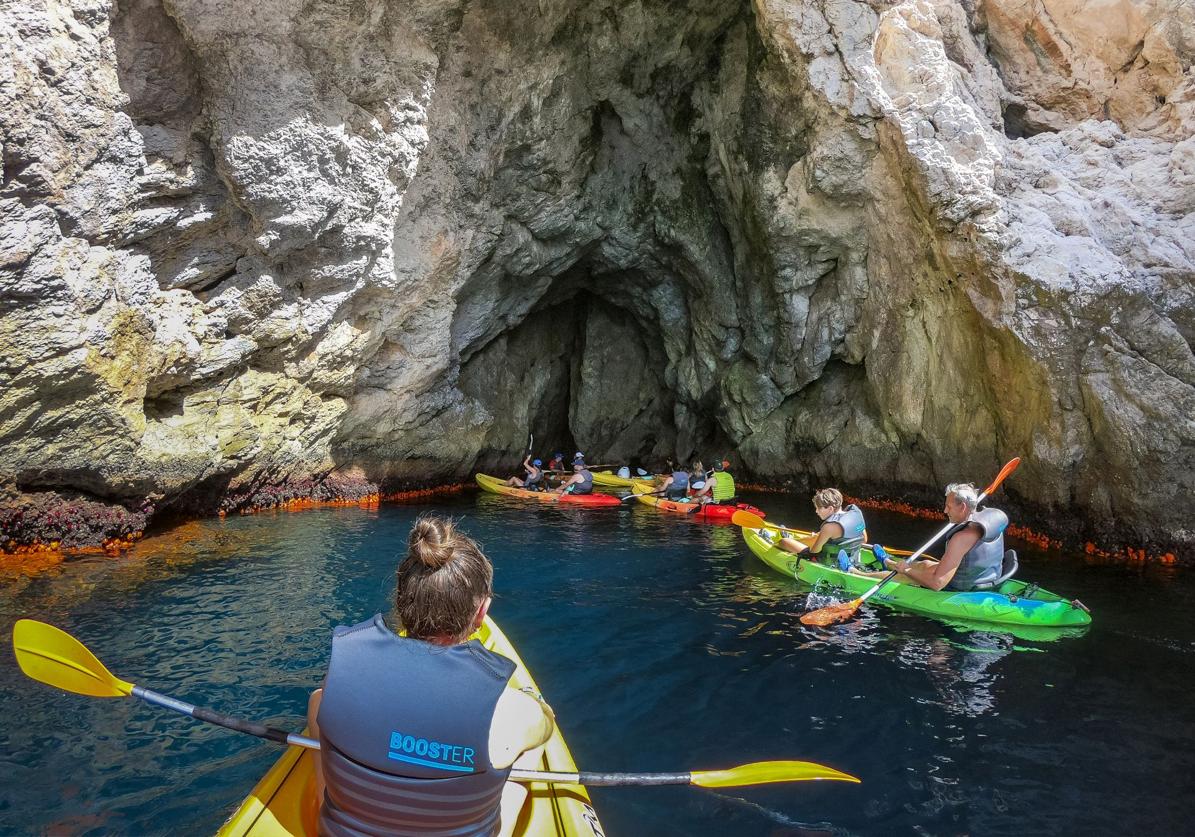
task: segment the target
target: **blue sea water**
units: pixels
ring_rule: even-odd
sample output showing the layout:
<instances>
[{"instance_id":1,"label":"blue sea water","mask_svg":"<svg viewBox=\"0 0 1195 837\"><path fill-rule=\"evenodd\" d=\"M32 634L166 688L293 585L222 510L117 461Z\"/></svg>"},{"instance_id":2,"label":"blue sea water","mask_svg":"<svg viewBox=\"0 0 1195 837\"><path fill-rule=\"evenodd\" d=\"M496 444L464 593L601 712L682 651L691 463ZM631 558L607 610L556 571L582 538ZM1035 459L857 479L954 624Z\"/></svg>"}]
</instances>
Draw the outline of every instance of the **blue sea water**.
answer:
<instances>
[{"instance_id":1,"label":"blue sea water","mask_svg":"<svg viewBox=\"0 0 1195 837\"><path fill-rule=\"evenodd\" d=\"M34 577L0 577L0 624L6 635L23 615L52 622L81 638L117 676L191 702L299 730L308 693L325 673L331 629L387 609L397 561L415 515L431 510L453 514L495 563L497 595L492 611L542 686L582 770L700 770L765 759L809 759L856 774L863 784L791 784L714 791L691 788L594 789L594 804L610 835L1071 834L1190 833L1190 778L1195 767L1195 585L1180 569L1089 565L1078 556L1021 549L1022 577L1089 604L1096 620L1087 632L1046 642L992 631L963 631L925 617L867 608L853 621L826 631L798 624L807 588L772 571L749 554L736 527L715 526L646 509L577 509L523 505L498 497L469 494L423 504L269 514L193 523L144 542L123 559L81 558ZM212 834L278 754L277 747L128 699L103 700L59 693L25 678L8 651L0 655L0 834ZM885 543L912 548L938 528L936 523L870 512L870 534ZM808 527L815 522L806 496L754 495L772 518Z\"/></svg>"}]
</instances>

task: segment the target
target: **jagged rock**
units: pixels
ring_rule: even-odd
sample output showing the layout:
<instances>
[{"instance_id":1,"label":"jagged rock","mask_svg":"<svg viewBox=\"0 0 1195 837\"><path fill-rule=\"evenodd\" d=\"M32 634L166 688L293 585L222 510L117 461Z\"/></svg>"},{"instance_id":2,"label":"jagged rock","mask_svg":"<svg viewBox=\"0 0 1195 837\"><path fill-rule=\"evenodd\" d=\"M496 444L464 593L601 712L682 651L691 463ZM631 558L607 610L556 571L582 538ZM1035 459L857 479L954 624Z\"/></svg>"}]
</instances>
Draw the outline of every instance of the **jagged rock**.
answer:
<instances>
[{"instance_id":1,"label":"jagged rock","mask_svg":"<svg viewBox=\"0 0 1195 837\"><path fill-rule=\"evenodd\" d=\"M344 471L366 486L463 476L476 467L514 467L531 431L545 446L580 447L596 458L679 456L734 449L754 475L929 493L960 477L983 481L1013 453L1026 459L1008 491L1021 514L1115 540L1193 545L1189 497L1195 485L1195 78L1195 12L1183 0L1110 0L1092 15L1079 0L757 0L753 3L504 3L265 0L247 7L220 0L47 0L0 9L0 144L0 476L24 490L83 491L106 502L200 509L297 490Z\"/></svg>"}]
</instances>

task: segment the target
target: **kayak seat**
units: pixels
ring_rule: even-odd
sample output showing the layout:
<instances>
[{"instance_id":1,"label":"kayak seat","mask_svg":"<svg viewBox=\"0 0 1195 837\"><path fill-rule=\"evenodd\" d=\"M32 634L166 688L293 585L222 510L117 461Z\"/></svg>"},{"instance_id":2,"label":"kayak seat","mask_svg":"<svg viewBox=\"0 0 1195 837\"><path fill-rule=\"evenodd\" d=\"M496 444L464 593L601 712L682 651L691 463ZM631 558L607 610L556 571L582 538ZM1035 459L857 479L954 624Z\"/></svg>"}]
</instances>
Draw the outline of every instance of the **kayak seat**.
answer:
<instances>
[{"instance_id":1,"label":"kayak seat","mask_svg":"<svg viewBox=\"0 0 1195 837\"><path fill-rule=\"evenodd\" d=\"M1004 554L1000 574L997 579L988 583L976 585L974 589L979 590L995 589L1015 575L1019 568L1019 564L1016 551L1012 549L1007 549Z\"/></svg>"}]
</instances>

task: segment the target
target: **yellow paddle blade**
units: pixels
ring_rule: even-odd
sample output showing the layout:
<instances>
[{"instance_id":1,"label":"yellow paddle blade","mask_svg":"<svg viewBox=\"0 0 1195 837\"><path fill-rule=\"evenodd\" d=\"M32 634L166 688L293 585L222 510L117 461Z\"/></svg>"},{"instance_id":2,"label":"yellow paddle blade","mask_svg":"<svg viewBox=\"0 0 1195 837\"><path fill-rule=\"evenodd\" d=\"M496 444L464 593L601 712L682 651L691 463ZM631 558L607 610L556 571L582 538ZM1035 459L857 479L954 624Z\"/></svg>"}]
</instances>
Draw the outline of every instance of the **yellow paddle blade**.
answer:
<instances>
[{"instance_id":1,"label":"yellow paddle blade","mask_svg":"<svg viewBox=\"0 0 1195 837\"><path fill-rule=\"evenodd\" d=\"M21 619L15 625L13 631L13 648L20 668L28 677L66 691L97 697L121 697L130 695L133 685L113 676L85 646L71 635L51 625L30 619Z\"/></svg>"},{"instance_id":2,"label":"yellow paddle blade","mask_svg":"<svg viewBox=\"0 0 1195 837\"><path fill-rule=\"evenodd\" d=\"M767 525L762 518L755 514L744 510L738 510L733 513L731 520L733 524L745 528L759 529Z\"/></svg>"},{"instance_id":3,"label":"yellow paddle blade","mask_svg":"<svg viewBox=\"0 0 1195 837\"><path fill-rule=\"evenodd\" d=\"M730 787L780 782L826 780L860 783L858 778L821 764L802 761L767 761L747 764L725 770L695 771L691 773L691 784L706 787Z\"/></svg>"}]
</instances>

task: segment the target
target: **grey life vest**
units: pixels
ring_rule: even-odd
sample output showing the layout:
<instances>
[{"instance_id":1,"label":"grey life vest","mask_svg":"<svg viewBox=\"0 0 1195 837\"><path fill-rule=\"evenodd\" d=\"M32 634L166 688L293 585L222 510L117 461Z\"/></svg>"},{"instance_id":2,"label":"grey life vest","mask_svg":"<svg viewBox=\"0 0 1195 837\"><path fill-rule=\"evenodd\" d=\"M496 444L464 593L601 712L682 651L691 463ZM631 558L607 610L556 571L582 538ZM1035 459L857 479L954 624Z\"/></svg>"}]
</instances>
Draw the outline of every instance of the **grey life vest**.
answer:
<instances>
[{"instance_id":1,"label":"grey life vest","mask_svg":"<svg viewBox=\"0 0 1195 837\"><path fill-rule=\"evenodd\" d=\"M542 470L532 465L527 472L527 477L524 481L524 487L532 487L538 485L542 482L544 474Z\"/></svg>"},{"instance_id":2,"label":"grey life vest","mask_svg":"<svg viewBox=\"0 0 1195 837\"><path fill-rule=\"evenodd\" d=\"M824 522L837 522L842 528L844 533L842 537L829 539L827 543L837 546L840 550L840 568L845 570L849 566L860 567L859 553L864 540L864 534L866 526L862 512L856 504L851 504L826 518ZM845 555L850 564L841 559Z\"/></svg>"},{"instance_id":3,"label":"grey life vest","mask_svg":"<svg viewBox=\"0 0 1195 837\"><path fill-rule=\"evenodd\" d=\"M577 494L588 494L592 492L593 486L593 474L587 469L582 469L579 473L582 478L582 482L573 484L572 493Z\"/></svg>"},{"instance_id":4,"label":"grey life vest","mask_svg":"<svg viewBox=\"0 0 1195 837\"><path fill-rule=\"evenodd\" d=\"M379 616L350 628L336 628L318 719L326 792L319 819L319 833L331 837L373 837L377 835L422 835L426 837L471 837L498 834L501 793L511 768L495 769L488 754L489 731L497 702L515 668L514 663L473 641L448 647L396 636Z\"/></svg>"},{"instance_id":5,"label":"grey life vest","mask_svg":"<svg viewBox=\"0 0 1195 837\"><path fill-rule=\"evenodd\" d=\"M689 484L689 473L682 471L676 471L671 474L673 480L667 490L666 495L669 499L678 500L686 498L687 496Z\"/></svg>"},{"instance_id":6,"label":"grey life vest","mask_svg":"<svg viewBox=\"0 0 1195 837\"><path fill-rule=\"evenodd\" d=\"M988 508L973 513L968 520L954 528L948 536L946 543L969 524L977 524L982 531L979 541L964 555L958 568L945 589L956 591L970 591L978 584L990 583L998 578L1001 571L1004 553L1003 534L1009 523L1007 515L999 509Z\"/></svg>"}]
</instances>

